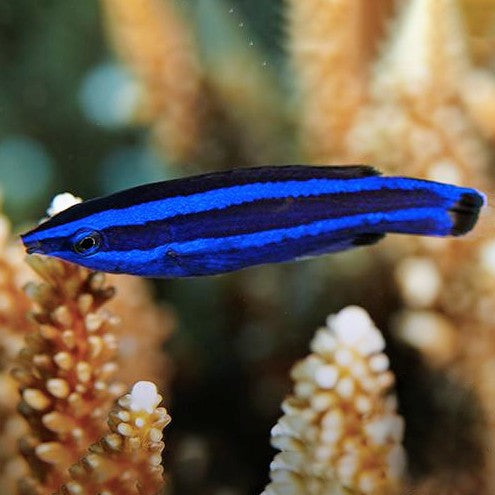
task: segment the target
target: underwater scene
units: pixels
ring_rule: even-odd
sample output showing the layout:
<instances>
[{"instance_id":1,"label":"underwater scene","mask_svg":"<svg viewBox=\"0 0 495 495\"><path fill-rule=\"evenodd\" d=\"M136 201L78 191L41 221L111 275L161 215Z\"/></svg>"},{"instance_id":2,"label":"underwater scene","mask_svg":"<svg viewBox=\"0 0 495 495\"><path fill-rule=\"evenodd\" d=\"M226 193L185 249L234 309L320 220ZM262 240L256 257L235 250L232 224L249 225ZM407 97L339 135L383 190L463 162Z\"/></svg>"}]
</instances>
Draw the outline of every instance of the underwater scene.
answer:
<instances>
[{"instance_id":1,"label":"underwater scene","mask_svg":"<svg viewBox=\"0 0 495 495\"><path fill-rule=\"evenodd\" d=\"M495 0L0 0L0 495L493 495L495 491L495 211L491 205L495 197Z\"/></svg>"}]
</instances>

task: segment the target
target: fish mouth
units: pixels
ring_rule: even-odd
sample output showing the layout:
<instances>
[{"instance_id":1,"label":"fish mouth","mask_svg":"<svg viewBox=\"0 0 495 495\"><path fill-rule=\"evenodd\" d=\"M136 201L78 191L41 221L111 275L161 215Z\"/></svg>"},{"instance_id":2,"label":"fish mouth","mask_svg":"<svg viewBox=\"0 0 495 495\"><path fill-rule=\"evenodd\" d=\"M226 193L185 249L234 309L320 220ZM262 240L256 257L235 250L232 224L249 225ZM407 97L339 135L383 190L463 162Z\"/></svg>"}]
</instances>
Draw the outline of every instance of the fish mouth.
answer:
<instances>
[{"instance_id":1,"label":"fish mouth","mask_svg":"<svg viewBox=\"0 0 495 495\"><path fill-rule=\"evenodd\" d=\"M23 242L26 250L27 254L34 254L36 253L43 254L43 251L42 246L40 241L29 241L25 239L21 236Z\"/></svg>"}]
</instances>

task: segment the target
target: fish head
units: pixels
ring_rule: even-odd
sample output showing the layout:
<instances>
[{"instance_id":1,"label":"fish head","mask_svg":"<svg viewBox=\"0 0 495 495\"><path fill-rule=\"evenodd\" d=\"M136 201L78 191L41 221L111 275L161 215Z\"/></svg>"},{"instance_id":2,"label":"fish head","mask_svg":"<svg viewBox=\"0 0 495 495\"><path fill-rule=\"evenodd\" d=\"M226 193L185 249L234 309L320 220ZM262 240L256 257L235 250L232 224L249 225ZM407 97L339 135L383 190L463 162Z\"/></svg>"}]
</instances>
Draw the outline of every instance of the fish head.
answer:
<instances>
[{"instance_id":1,"label":"fish head","mask_svg":"<svg viewBox=\"0 0 495 495\"><path fill-rule=\"evenodd\" d=\"M91 269L116 273L124 271L121 266L123 261L117 256L111 256L115 254L116 246L111 246L116 242L102 230L96 228L81 215L79 210L83 206L83 202L69 208L43 222L35 228L20 236L28 254L39 254L56 257Z\"/></svg>"}]
</instances>

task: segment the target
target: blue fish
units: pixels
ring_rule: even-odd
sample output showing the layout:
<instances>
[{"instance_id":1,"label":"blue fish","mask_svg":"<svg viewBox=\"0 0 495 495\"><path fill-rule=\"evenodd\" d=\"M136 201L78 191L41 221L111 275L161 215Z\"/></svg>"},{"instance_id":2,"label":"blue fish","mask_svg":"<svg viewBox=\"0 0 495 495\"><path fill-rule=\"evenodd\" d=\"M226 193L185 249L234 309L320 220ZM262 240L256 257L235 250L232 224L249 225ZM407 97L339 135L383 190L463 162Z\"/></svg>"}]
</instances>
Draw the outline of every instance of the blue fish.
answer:
<instances>
[{"instance_id":1,"label":"blue fish","mask_svg":"<svg viewBox=\"0 0 495 495\"><path fill-rule=\"evenodd\" d=\"M410 178L381 176L375 169L367 166L292 166L246 168L196 176L144 185L75 205L56 215L21 237L28 252L50 255L97 270L153 277L183 277L219 274L259 264L283 262L340 251L358 246L373 244L389 233L396 233L434 236L458 236L467 233L476 223L480 209L485 203L485 196L474 189Z\"/></svg>"}]
</instances>

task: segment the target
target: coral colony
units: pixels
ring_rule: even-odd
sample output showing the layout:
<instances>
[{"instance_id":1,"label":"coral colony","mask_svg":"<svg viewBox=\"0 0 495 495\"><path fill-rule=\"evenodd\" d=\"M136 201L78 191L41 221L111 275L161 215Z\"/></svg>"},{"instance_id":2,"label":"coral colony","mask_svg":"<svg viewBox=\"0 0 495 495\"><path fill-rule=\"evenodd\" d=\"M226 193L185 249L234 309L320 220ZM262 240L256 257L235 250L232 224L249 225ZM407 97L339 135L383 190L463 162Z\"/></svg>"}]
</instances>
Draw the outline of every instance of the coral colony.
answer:
<instances>
[{"instance_id":1,"label":"coral colony","mask_svg":"<svg viewBox=\"0 0 495 495\"><path fill-rule=\"evenodd\" d=\"M318 330L311 344L313 353L292 367L291 375L294 382L294 392L281 404L284 414L272 431L272 445L282 451L275 456L270 468L271 481L263 495L343 493L346 488L367 495L384 495L397 492L405 467L405 454L402 445L404 421L396 412L397 402L390 390L394 382L387 356L383 353L385 344L383 337L364 310L358 307L347 307L337 314L328 318L326 327Z\"/></svg>"}]
</instances>

